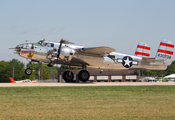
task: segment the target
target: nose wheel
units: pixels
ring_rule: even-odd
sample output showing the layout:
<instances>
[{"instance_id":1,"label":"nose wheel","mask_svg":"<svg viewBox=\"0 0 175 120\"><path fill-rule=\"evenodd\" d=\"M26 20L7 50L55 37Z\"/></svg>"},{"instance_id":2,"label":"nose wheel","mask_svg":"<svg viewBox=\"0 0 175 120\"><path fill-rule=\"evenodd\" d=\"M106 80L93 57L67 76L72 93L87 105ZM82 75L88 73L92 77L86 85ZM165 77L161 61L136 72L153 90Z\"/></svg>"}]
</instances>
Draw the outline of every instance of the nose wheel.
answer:
<instances>
[{"instance_id":1,"label":"nose wheel","mask_svg":"<svg viewBox=\"0 0 175 120\"><path fill-rule=\"evenodd\" d=\"M31 75L32 73L32 69L28 68L25 70L25 74L27 75Z\"/></svg>"},{"instance_id":2,"label":"nose wheel","mask_svg":"<svg viewBox=\"0 0 175 120\"><path fill-rule=\"evenodd\" d=\"M32 69L30 69L31 65L32 65L32 61L30 61L29 64L29 68L25 69L25 74L27 75L31 75L32 73Z\"/></svg>"}]
</instances>

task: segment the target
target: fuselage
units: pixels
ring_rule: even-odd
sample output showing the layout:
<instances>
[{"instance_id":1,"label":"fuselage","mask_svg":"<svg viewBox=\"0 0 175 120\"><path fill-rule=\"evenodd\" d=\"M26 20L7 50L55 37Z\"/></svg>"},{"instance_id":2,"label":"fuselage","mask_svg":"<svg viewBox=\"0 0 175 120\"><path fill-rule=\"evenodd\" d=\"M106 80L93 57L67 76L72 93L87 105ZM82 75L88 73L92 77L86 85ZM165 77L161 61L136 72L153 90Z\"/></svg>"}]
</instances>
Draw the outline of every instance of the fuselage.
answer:
<instances>
[{"instance_id":1,"label":"fuselage","mask_svg":"<svg viewBox=\"0 0 175 120\"><path fill-rule=\"evenodd\" d=\"M26 75L31 75L32 71L30 67L32 61L48 63L47 67L52 67L54 63L55 64L59 64L66 65L73 67L73 66L82 68L82 69L78 74L78 79L82 81L83 82L87 82L85 81L89 80L90 74L87 69L88 68L99 69L103 70L104 69L111 69L126 70L130 69L135 70L165 70L170 63L171 65L174 47L174 44L169 41L165 40L161 41L156 55L154 58L149 57L150 55L150 48L147 44L143 43L139 43L135 52L135 55L131 55L120 53L115 52L115 49L106 46L96 47L86 47L72 44L67 40L61 39L60 43L42 40L37 43L27 43L27 42L23 44L17 45L15 49L17 54L21 57L32 60L29 64L29 68L26 69L25 72ZM74 74L70 71L72 70L67 70L69 71L66 71L62 74L63 78L66 82L72 82L74 77Z\"/></svg>"},{"instance_id":2,"label":"fuselage","mask_svg":"<svg viewBox=\"0 0 175 120\"><path fill-rule=\"evenodd\" d=\"M147 63L142 63L142 57L114 52L112 52L103 56L97 56L85 54L79 54L78 50L85 48L86 47L72 44L62 44L59 58L57 58L58 49L60 45L60 43L54 42L47 42L47 44L43 43L27 43L21 44L16 47L16 51L19 56L28 59L30 59L34 61L38 61L46 63L61 64L70 66L74 66L78 67L78 66L82 67L82 65L85 65L90 68L105 69L129 69L124 67L123 66L122 64L117 62L117 60L121 59L122 60L124 56L128 56L132 57L133 61L137 61L138 64L132 66L132 69L153 69L156 65L157 67L157 63L153 64ZM159 69L165 69L166 66L161 66L163 67L159 67Z\"/></svg>"}]
</instances>

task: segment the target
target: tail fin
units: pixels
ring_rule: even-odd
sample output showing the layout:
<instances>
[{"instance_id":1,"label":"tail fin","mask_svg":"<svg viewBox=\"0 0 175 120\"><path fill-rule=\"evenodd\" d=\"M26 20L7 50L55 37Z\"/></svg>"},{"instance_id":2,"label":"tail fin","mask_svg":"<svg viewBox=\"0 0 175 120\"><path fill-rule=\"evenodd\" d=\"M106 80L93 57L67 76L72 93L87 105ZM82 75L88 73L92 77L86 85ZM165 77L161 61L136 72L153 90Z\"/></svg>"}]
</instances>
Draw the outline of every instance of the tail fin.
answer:
<instances>
[{"instance_id":1,"label":"tail fin","mask_svg":"<svg viewBox=\"0 0 175 120\"><path fill-rule=\"evenodd\" d=\"M136 56L145 57L149 57L150 55L150 49L149 45L146 44L141 42L141 43L138 44L136 49L135 54Z\"/></svg>"},{"instance_id":2,"label":"tail fin","mask_svg":"<svg viewBox=\"0 0 175 120\"><path fill-rule=\"evenodd\" d=\"M11 83L16 83L14 79L11 77L9 77Z\"/></svg>"},{"instance_id":3,"label":"tail fin","mask_svg":"<svg viewBox=\"0 0 175 120\"><path fill-rule=\"evenodd\" d=\"M171 64L172 62L172 58L173 60L172 56L173 57L174 45L171 41L166 40L162 40L160 43L157 53L155 57L155 60L159 62L163 62L165 66L166 64L167 66Z\"/></svg>"}]
</instances>

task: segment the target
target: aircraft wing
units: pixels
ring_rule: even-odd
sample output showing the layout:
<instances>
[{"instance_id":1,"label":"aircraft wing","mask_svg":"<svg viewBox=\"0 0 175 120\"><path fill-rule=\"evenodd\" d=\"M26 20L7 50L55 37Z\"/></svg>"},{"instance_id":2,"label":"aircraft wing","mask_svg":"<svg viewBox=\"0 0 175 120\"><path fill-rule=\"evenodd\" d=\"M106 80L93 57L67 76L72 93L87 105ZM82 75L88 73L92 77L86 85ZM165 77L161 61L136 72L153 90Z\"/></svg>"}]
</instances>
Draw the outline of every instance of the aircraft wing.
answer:
<instances>
[{"instance_id":1,"label":"aircraft wing","mask_svg":"<svg viewBox=\"0 0 175 120\"><path fill-rule=\"evenodd\" d=\"M112 52L116 51L116 50L110 47L106 47L105 46L101 47L92 47L84 48L76 49L76 52L81 55L85 55L92 56L101 57Z\"/></svg>"}]
</instances>

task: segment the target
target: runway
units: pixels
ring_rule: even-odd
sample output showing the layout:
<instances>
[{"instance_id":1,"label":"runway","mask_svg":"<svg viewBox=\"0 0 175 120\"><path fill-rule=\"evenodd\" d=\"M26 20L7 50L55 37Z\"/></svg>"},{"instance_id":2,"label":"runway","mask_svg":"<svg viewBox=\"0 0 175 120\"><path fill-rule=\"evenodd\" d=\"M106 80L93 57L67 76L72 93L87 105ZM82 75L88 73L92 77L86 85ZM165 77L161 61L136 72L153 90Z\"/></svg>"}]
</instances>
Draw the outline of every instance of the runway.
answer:
<instances>
[{"instance_id":1,"label":"runway","mask_svg":"<svg viewBox=\"0 0 175 120\"><path fill-rule=\"evenodd\" d=\"M45 86L49 87L52 86L56 86L54 87L59 86L57 87L66 86L143 86L158 85L175 85L175 82L95 82L91 83L0 83L0 87L30 87Z\"/></svg>"}]
</instances>

